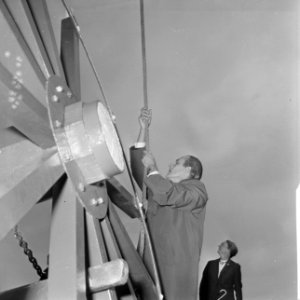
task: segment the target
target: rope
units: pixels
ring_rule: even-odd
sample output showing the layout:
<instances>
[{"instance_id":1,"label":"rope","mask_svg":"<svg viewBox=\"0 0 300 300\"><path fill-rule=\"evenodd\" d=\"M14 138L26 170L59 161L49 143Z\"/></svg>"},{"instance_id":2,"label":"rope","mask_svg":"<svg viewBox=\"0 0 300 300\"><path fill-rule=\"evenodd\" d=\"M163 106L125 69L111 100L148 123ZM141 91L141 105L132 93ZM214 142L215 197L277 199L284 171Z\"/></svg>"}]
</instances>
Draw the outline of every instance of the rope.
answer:
<instances>
[{"instance_id":1,"label":"rope","mask_svg":"<svg viewBox=\"0 0 300 300\"><path fill-rule=\"evenodd\" d=\"M142 0L139 1L140 4L139 6L140 8L140 25L141 41L142 67L143 77L142 75L143 81L143 94L144 108L148 109L148 104L147 81L147 70L146 51L145 32L144 9L144 4ZM145 248L145 239L146 237L142 227L140 233L138 245L138 251L141 257L143 256ZM142 200L143 204L146 203L147 192L147 188L143 179L142 194ZM149 150L149 128L147 127L145 131L145 147L148 152ZM147 171L145 167L143 176L144 180L147 175Z\"/></svg>"},{"instance_id":2,"label":"rope","mask_svg":"<svg viewBox=\"0 0 300 300\"><path fill-rule=\"evenodd\" d=\"M147 71L146 48L145 29L144 6L144 1L140 0L140 17L141 39L142 60L143 78L143 90L144 108L148 109L148 103L147 80ZM153 250L151 241L149 233L142 230L141 232L140 239L141 244L140 245L140 252L144 252L145 237L148 242L150 256L152 261L155 262L154 252ZM154 276L158 297L160 299L164 298L163 297L161 290L160 282L157 267L155 263L153 263L153 268ZM147 125L145 133L145 147L148 152L150 149L149 132L149 128ZM143 183L142 194L142 198L144 204L146 202L147 192L147 188L144 180ZM144 179L147 175L147 170L145 167L144 172Z\"/></svg>"},{"instance_id":3,"label":"rope","mask_svg":"<svg viewBox=\"0 0 300 300\"><path fill-rule=\"evenodd\" d=\"M140 17L141 39L142 60L143 78L143 90L144 108L148 109L148 103L147 80L147 71L146 48L145 29L144 6L144 1L140 0ZM155 261L154 253L149 233L148 231L144 232L142 229L140 239L141 237L141 247L145 248L144 247L144 243L145 237L148 242L150 257L153 262L153 270L157 293L158 295L158 299L162 299L163 297L161 290L160 282L157 267ZM150 150L149 131L149 126L147 126L145 133L145 142L146 150L148 151ZM145 203L147 195L147 187L143 180L142 197L143 203ZM147 176L147 170L148 169L144 168L144 179Z\"/></svg>"},{"instance_id":4,"label":"rope","mask_svg":"<svg viewBox=\"0 0 300 300\"><path fill-rule=\"evenodd\" d=\"M130 170L129 164L125 153L123 144L115 121L115 117L112 112L105 96L104 90L101 83L100 79L93 62L90 56L83 40L82 36L80 32L80 28L73 14L64 0L62 0L63 5L72 21L78 35L79 40L84 50L95 77L101 93L105 105L109 113L114 125L121 146L122 152L132 188L134 193L135 204L138 209L144 233L148 242L150 255L154 272L155 282L157 293L158 299L163 299L161 290L158 274L156 263L154 256L153 249L150 237L149 232L145 219L143 208L142 210L143 205L138 196L132 174ZM145 107L148 108L147 89L146 55L145 42L144 18L143 7L143 2L144 1L140 0L141 24L142 46L143 68L143 81L144 103ZM148 127L146 133L146 150L149 146L149 140ZM143 187L143 197L145 197L146 192Z\"/></svg>"}]
</instances>

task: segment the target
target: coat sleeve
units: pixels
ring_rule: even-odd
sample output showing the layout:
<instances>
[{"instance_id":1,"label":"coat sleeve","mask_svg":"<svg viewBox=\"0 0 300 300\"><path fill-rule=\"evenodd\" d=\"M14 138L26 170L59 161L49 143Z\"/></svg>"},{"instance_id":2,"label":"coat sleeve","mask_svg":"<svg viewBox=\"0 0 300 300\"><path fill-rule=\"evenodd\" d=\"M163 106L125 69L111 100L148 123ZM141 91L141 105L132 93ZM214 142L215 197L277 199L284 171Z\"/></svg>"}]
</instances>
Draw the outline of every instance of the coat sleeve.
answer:
<instances>
[{"instance_id":1,"label":"coat sleeve","mask_svg":"<svg viewBox=\"0 0 300 300\"><path fill-rule=\"evenodd\" d=\"M207 264L203 271L202 278L200 283L199 292L200 300L204 300L208 299L208 268L208 264Z\"/></svg>"},{"instance_id":2,"label":"coat sleeve","mask_svg":"<svg viewBox=\"0 0 300 300\"><path fill-rule=\"evenodd\" d=\"M207 196L204 185L200 181L196 180L190 180L183 183L174 183L158 174L156 175L152 175L146 178L145 182L148 188L152 191L153 195L153 200L157 202L160 206L171 206L179 208L188 210L192 210L204 207L207 200Z\"/></svg>"},{"instance_id":3,"label":"coat sleeve","mask_svg":"<svg viewBox=\"0 0 300 300\"><path fill-rule=\"evenodd\" d=\"M237 268L235 273L234 284L235 285L234 287L236 295L236 299L238 300L242 300L242 290L241 273L241 269L240 265L237 265Z\"/></svg>"},{"instance_id":4,"label":"coat sleeve","mask_svg":"<svg viewBox=\"0 0 300 300\"><path fill-rule=\"evenodd\" d=\"M145 148L135 148L133 145L130 149L130 157L131 171L134 178L141 190L143 185L144 170L144 166L142 162L143 154Z\"/></svg>"}]
</instances>

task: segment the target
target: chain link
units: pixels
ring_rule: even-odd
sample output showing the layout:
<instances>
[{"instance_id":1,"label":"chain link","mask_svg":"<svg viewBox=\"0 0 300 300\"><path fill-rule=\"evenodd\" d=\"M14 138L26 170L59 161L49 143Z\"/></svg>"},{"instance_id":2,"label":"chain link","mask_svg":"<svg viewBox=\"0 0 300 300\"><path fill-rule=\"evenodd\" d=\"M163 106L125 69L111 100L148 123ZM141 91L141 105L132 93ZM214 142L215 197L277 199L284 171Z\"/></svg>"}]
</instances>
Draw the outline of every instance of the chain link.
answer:
<instances>
[{"instance_id":1,"label":"chain link","mask_svg":"<svg viewBox=\"0 0 300 300\"><path fill-rule=\"evenodd\" d=\"M19 242L19 246L23 248L25 255L28 256L28 259L33 266L37 273L40 277L41 280L47 278L47 272L43 272L36 259L33 255L32 250L28 248L28 243L25 241L24 240L21 234L18 230L18 226L15 226L14 231L14 236Z\"/></svg>"}]
</instances>

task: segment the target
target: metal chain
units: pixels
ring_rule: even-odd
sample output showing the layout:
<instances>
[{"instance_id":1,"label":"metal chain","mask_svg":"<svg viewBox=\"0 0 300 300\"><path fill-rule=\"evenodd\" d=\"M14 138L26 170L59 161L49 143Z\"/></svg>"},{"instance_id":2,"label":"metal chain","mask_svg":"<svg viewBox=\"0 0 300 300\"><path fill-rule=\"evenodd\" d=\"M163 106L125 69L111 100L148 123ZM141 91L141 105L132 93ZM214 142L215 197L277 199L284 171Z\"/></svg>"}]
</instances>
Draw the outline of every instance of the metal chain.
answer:
<instances>
[{"instance_id":1,"label":"metal chain","mask_svg":"<svg viewBox=\"0 0 300 300\"><path fill-rule=\"evenodd\" d=\"M33 266L37 273L40 277L41 280L47 278L47 272L43 272L36 259L33 255L32 252L32 250L28 248L28 243L25 241L24 240L21 234L18 230L18 226L15 226L14 231L14 236L19 242L19 246L23 248L24 250L25 255L28 256L28 259Z\"/></svg>"}]
</instances>

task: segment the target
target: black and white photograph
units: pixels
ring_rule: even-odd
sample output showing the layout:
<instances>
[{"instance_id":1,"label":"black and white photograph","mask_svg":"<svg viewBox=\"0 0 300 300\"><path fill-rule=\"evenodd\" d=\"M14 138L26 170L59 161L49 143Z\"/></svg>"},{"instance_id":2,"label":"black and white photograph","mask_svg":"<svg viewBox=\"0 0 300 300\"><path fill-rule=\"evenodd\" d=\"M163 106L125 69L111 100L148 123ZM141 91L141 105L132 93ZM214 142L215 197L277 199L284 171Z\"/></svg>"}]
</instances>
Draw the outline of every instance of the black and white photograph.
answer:
<instances>
[{"instance_id":1,"label":"black and white photograph","mask_svg":"<svg viewBox=\"0 0 300 300\"><path fill-rule=\"evenodd\" d=\"M0 300L300 300L300 255L299 90L299 0L24 0L0 0L0 223Z\"/></svg>"}]
</instances>

